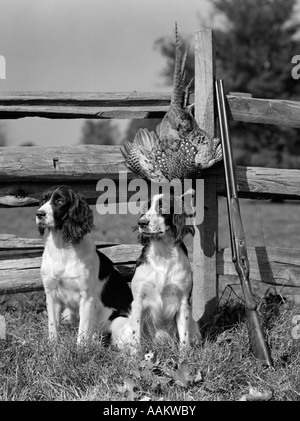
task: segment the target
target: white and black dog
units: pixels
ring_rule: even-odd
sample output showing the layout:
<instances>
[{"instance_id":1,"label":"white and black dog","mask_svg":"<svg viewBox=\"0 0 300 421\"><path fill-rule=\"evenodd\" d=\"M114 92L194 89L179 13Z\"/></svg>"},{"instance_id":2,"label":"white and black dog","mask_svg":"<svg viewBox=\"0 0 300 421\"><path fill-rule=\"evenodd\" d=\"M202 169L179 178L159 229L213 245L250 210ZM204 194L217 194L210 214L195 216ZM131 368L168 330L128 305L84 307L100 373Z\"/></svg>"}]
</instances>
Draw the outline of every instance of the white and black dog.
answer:
<instances>
[{"instance_id":1,"label":"white and black dog","mask_svg":"<svg viewBox=\"0 0 300 421\"><path fill-rule=\"evenodd\" d=\"M132 299L132 293L124 278L105 255L97 250L90 234L93 224L93 213L84 199L76 192L67 186L62 185L50 188L43 195L42 204L36 213L36 221L40 233L44 234L45 228L49 231L42 259L41 274L46 296L49 336L50 340L57 340L58 328L63 309L63 316L79 320L77 344L85 343L95 331L104 334L109 332L110 324L114 317L128 313Z\"/></svg>"},{"instance_id":2,"label":"white and black dog","mask_svg":"<svg viewBox=\"0 0 300 421\"><path fill-rule=\"evenodd\" d=\"M174 197L158 193L147 204L144 214L140 217L138 222L139 240L144 247L142 253L137 262L134 276L132 280L132 287L133 299L131 312L129 317L118 317L113 321L111 326L113 343L120 348L128 347L132 351L136 351L143 337L162 338L178 338L181 347L189 346L192 340L199 340L200 334L197 323L192 318L190 301L192 288L192 272L183 238L189 233L194 235L194 226L185 224L187 216L184 211L180 214L175 213Z\"/></svg>"}]
</instances>

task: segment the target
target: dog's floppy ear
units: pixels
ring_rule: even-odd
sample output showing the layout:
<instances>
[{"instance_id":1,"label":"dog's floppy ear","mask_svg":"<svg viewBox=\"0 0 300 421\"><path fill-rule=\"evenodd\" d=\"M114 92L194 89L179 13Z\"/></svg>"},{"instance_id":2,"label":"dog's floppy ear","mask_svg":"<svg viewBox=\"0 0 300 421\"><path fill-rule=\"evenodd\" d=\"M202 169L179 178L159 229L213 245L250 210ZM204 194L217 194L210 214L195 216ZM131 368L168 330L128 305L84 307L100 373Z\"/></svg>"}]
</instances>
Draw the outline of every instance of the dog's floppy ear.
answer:
<instances>
[{"instance_id":1,"label":"dog's floppy ear","mask_svg":"<svg viewBox=\"0 0 300 421\"><path fill-rule=\"evenodd\" d=\"M174 213L173 218L173 226L175 242L179 242L179 243L183 242L183 238L188 234L194 235L195 233L195 229L193 225L187 225L187 215L184 209L182 209L182 213L178 214Z\"/></svg>"},{"instance_id":2,"label":"dog's floppy ear","mask_svg":"<svg viewBox=\"0 0 300 421\"><path fill-rule=\"evenodd\" d=\"M179 242L180 243L183 241L185 224L185 215L183 214L174 214L173 217L173 227L175 242Z\"/></svg>"},{"instance_id":3,"label":"dog's floppy ear","mask_svg":"<svg viewBox=\"0 0 300 421\"><path fill-rule=\"evenodd\" d=\"M64 241L69 242L76 243L80 242L84 235L90 232L93 226L93 213L87 203L83 198L83 197L76 192L69 190L71 198L71 205L67 213L64 218L62 228L63 237Z\"/></svg>"}]
</instances>

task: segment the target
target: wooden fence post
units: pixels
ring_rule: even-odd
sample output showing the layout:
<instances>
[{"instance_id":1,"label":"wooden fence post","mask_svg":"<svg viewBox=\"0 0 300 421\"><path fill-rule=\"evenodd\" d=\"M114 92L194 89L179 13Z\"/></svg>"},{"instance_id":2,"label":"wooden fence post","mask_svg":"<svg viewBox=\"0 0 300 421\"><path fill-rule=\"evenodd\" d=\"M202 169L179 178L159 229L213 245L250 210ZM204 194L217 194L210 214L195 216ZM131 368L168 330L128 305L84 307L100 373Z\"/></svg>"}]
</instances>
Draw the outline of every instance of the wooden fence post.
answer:
<instances>
[{"instance_id":1,"label":"wooden fence post","mask_svg":"<svg viewBox=\"0 0 300 421\"><path fill-rule=\"evenodd\" d=\"M217 193L216 186L216 175L210 174L204 178L204 218L202 223L196 227L193 251L194 269L193 280L194 278L193 293L193 316L202 327L207 323L215 311L218 298L217 271L216 265L217 249L218 211ZM212 30L207 29L197 32L195 36L195 116L199 125L213 137L215 134L214 91L215 61L214 38Z\"/></svg>"}]
</instances>

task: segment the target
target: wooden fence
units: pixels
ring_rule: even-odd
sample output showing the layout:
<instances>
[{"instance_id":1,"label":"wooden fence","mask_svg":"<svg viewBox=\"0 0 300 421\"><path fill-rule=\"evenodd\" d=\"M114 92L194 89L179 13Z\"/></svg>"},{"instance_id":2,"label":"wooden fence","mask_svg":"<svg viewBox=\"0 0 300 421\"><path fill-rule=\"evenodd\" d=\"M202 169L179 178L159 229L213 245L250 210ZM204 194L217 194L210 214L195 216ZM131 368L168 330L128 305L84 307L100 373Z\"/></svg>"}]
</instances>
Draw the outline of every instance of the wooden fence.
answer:
<instances>
[{"instance_id":1,"label":"wooden fence","mask_svg":"<svg viewBox=\"0 0 300 421\"><path fill-rule=\"evenodd\" d=\"M120 172L126 172L128 181L134 177L125 166L118 146L81 145L70 147L60 147L0 148L0 205L7 196L19 192L23 199L24 206L36 206L43 191L48 187L55 184L67 183L83 193L90 204L95 204L100 193L96 190L97 182L104 178L110 178L118 184ZM52 118L114 118L162 118L170 103L170 93L54 93L37 93L8 93L0 95L0 118L5 119L33 116ZM204 179L204 221L197 227L194 242L192 263L194 273L193 306L194 317L204 324L215 311L218 299L218 279L220 275L236 276L229 249L219 250L217 245L218 227L218 196L225 196L225 183L222 163L206 171ZM26 239L7 234L0 236L0 294L41 290L42 286L39 270L44 241L36 239ZM213 136L215 130L214 82L215 74L215 45L213 31L201 30L195 34L195 95L189 102L195 102L195 113L198 123ZM300 250L262 247L248 248L252 280L275 286L284 287L286 291L300 293ZM244 198L274 197L300 199L300 170L292 170L250 167L237 167L236 173L239 195ZM300 127L300 102L277 100L255 99L245 94L228 94L227 99L231 117L235 121L285 125L292 127ZM130 278L136 260L142 248L138 245L120 245L108 243L97 243L98 247ZM130 199L127 192L120 191L121 201Z\"/></svg>"}]
</instances>

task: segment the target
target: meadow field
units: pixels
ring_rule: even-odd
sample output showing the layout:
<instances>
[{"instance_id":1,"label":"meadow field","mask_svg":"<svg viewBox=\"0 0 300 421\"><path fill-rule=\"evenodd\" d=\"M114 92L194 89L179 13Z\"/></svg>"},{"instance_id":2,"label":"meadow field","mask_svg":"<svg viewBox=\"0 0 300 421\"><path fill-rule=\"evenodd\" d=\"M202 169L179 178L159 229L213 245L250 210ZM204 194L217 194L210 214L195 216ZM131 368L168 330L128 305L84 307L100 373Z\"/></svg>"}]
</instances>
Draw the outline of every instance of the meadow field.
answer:
<instances>
[{"instance_id":1,"label":"meadow field","mask_svg":"<svg viewBox=\"0 0 300 421\"><path fill-rule=\"evenodd\" d=\"M0 340L0 400L99 400L103 401L120 400L184 401L219 400L257 400L300 400L300 341L292 335L294 317L300 313L299 307L277 295L259 296L259 307L275 367L268 370L249 353L248 337L243 304L234 296L225 294L211 323L206 330L202 343L193 347L183 355L179 355L177 347L172 344L165 345L144 344L143 349L135 359L111 347L95 343L83 350L76 349L76 330L63 326L58 344L54 347L47 342L47 319L43 292L0 297L0 314L6 317L6 340ZM241 208L248 246L258 245L299 248L300 232L299 202L274 203L269 201L241 200ZM95 212L94 239L124 243L136 243L136 237L131 228L137 221L137 216L100 216ZM0 233L8 233L26 237L38 237L35 222L35 208L21 209L0 209ZM229 247L229 240L226 201L220 197L219 204L219 247ZM151 350L155 352L150 359L144 356ZM191 246L191 239L186 240Z\"/></svg>"}]
</instances>

